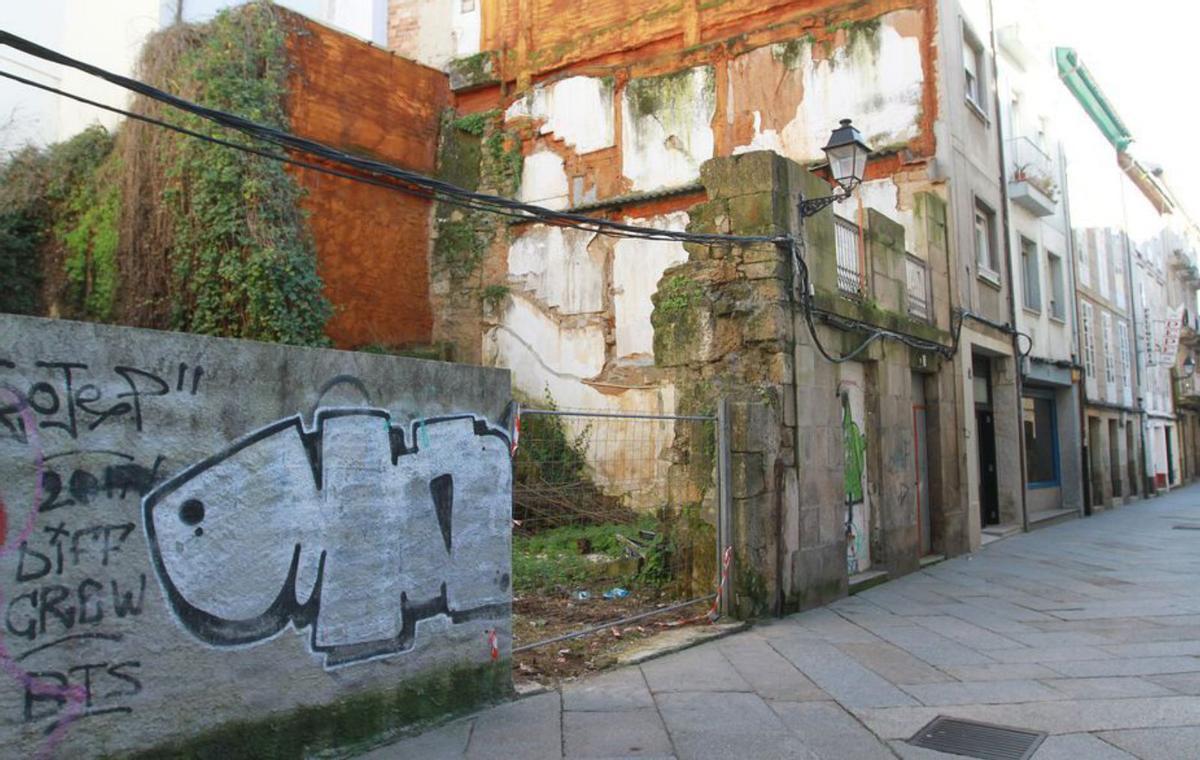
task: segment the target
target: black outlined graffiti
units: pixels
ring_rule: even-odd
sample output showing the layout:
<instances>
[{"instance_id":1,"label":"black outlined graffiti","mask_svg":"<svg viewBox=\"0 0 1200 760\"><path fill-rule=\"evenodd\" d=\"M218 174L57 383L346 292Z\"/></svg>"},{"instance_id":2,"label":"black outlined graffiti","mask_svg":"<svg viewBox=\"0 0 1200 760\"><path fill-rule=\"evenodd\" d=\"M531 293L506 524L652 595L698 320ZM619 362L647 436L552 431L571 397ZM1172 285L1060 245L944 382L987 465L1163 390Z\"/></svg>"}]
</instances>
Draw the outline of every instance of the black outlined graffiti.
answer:
<instances>
[{"instance_id":1,"label":"black outlined graffiti","mask_svg":"<svg viewBox=\"0 0 1200 760\"><path fill-rule=\"evenodd\" d=\"M143 498L143 520L154 568L178 622L196 638L215 647L253 645L290 627L309 630L309 647L332 667L403 652L414 646L420 621L442 616L452 624L503 615L510 602L507 578L511 468L507 433L470 414L415 421L407 431L392 424L387 410L360 407L317 409L312 430L306 430L299 416L282 419L249 434L160 485Z\"/></svg>"},{"instance_id":2,"label":"black outlined graffiti","mask_svg":"<svg viewBox=\"0 0 1200 760\"><path fill-rule=\"evenodd\" d=\"M180 362L174 387L155 372L135 367L118 365L110 367L112 375L100 374L86 363L63 361L35 361L33 365L44 379L35 380L19 388L4 384L14 398L0 402L0 434L23 443L28 443L28 430L19 413L22 409L32 410L38 429L59 432L75 440L111 421L128 421L138 433L144 432L146 404L149 400L171 394L196 396L206 371ZM0 359L0 369L18 370L17 364L7 359Z\"/></svg>"}]
</instances>

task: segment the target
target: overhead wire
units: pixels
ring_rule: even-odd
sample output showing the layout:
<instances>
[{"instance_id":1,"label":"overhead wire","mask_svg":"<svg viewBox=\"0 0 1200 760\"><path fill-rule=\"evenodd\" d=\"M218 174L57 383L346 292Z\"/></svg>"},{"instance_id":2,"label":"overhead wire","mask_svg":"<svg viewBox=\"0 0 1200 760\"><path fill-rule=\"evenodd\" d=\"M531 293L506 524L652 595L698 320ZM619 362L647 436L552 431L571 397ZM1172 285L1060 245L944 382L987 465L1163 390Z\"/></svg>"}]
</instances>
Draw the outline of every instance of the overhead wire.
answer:
<instances>
[{"instance_id":1,"label":"overhead wire","mask_svg":"<svg viewBox=\"0 0 1200 760\"><path fill-rule=\"evenodd\" d=\"M933 352L948 358L957 353L963 318L974 318L1006 331L1017 331L960 309L952 314L951 343L946 345L824 310L814 304L809 269L802 256L797 239L791 235L740 235L666 230L548 208L490 194L477 192L383 162L350 154L314 141L216 109L205 107L131 78L79 61L0 29L0 43L40 59L73 68L223 128L292 153L304 154L319 160L313 161L208 134L167 120L112 106L1 70L0 76L132 119L227 148L344 179L361 182L427 199L523 221L577 228L608 236L711 245L746 246L774 245L788 249L798 274L798 301L815 348L828 361L839 364L859 357L877 340L892 339L920 351ZM867 336L858 346L838 356L821 344L815 322L816 316L840 329L867 332ZM1029 340L1032 350L1032 337L1018 332ZM328 164L355 169L349 171Z\"/></svg>"}]
</instances>

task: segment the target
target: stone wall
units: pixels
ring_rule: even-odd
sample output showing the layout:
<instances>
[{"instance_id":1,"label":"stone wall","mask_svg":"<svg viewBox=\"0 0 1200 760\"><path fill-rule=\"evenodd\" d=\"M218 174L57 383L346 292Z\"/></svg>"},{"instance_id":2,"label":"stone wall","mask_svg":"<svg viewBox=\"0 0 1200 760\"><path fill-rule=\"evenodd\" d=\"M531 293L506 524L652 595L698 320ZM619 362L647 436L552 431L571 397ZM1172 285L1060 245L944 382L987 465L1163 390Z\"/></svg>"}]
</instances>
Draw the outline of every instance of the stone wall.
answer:
<instances>
[{"instance_id":1,"label":"stone wall","mask_svg":"<svg viewBox=\"0 0 1200 760\"><path fill-rule=\"evenodd\" d=\"M508 431L509 379L501 370L3 315L0 326L0 570L5 619L0 657L0 736L10 752L26 757L48 749L64 756L123 755L153 747L234 756L292 756L467 707L509 689L511 472Z\"/></svg>"},{"instance_id":2,"label":"stone wall","mask_svg":"<svg viewBox=\"0 0 1200 760\"><path fill-rule=\"evenodd\" d=\"M655 359L671 372L683 412L723 396L730 400L732 493L731 540L735 550L732 602L738 615L780 612L821 604L846 593L849 576L874 568L899 575L916 569L921 555L914 405L924 405L928 421L924 435L930 467L930 550L957 554L966 531L955 462L962 459L953 364L893 341L876 341L849 361L837 364L823 356L811 335L798 300L792 254L784 245L722 246L687 245L688 261L666 269L654 297ZM856 300L838 294L833 213L829 208L801 222L797 216L797 200L829 194L828 184L783 157L765 151L712 160L700 169L709 201L692 208L690 231L761 235L795 234L810 274L816 307L815 332L825 351L838 356L858 347L874 325L949 346L950 336L927 322L909 317L903 266L909 253L927 262L945 256L945 204L932 195L895 212L921 233L907 244L905 225L871 208L866 215L868 295ZM858 320L864 327L848 328L821 315ZM933 293L946 293L945 274Z\"/></svg>"}]
</instances>

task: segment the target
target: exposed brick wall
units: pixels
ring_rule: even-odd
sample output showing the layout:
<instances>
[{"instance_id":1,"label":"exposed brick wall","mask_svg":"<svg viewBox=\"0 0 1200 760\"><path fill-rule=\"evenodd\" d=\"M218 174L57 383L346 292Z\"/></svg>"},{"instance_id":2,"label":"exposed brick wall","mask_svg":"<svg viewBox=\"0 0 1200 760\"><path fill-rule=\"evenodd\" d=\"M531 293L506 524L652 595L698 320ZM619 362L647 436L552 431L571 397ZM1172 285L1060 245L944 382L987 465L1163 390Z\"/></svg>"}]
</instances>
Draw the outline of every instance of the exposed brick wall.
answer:
<instances>
[{"instance_id":1,"label":"exposed brick wall","mask_svg":"<svg viewBox=\"0 0 1200 760\"><path fill-rule=\"evenodd\" d=\"M327 329L336 346L350 348L374 343L392 345L429 342L432 323L428 289L428 261L430 202L393 191L297 168L293 172L307 193L303 202L317 246L319 271L336 312ZM299 135L426 174L435 171L440 114L450 99L446 75L310 21L304 21L305 34L290 36L288 46L293 65L288 108L293 130Z\"/></svg>"}]
</instances>

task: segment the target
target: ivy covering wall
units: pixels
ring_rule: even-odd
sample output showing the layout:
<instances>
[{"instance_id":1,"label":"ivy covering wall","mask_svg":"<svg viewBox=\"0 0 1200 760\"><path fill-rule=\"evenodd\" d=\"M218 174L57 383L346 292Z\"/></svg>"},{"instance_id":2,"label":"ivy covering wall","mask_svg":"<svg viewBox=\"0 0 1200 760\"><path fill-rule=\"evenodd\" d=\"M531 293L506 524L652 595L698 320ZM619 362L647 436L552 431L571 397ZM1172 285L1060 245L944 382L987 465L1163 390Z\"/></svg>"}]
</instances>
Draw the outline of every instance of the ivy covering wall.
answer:
<instances>
[{"instance_id":1,"label":"ivy covering wall","mask_svg":"<svg viewBox=\"0 0 1200 760\"><path fill-rule=\"evenodd\" d=\"M306 345L325 345L324 327L333 310L322 294L315 248L301 204L302 190L280 163L133 121L121 125L115 137L97 126L64 143L39 150L30 148L8 159L0 173L0 309ZM286 101L289 66L284 18L270 3L256 2L222 13L204 25L177 25L152 36L144 47L136 76L144 81L193 101L276 127L287 129ZM216 137L241 142L247 139L139 97L132 109Z\"/></svg>"}]
</instances>

